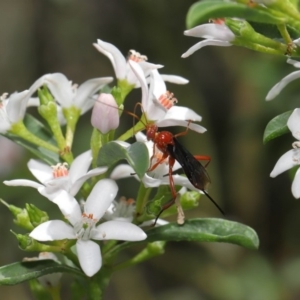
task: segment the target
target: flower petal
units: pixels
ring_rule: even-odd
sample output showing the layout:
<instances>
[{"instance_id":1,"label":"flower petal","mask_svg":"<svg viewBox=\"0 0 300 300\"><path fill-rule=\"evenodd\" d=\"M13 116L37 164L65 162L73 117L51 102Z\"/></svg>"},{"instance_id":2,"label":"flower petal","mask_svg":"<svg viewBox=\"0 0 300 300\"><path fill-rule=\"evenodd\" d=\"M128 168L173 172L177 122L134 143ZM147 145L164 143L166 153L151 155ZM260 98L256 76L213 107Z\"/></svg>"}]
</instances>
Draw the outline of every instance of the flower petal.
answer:
<instances>
[{"instance_id":1,"label":"flower petal","mask_svg":"<svg viewBox=\"0 0 300 300\"><path fill-rule=\"evenodd\" d=\"M300 140L300 109L298 108L296 108L291 115L288 120L287 125L290 130L291 131L293 136L297 139Z\"/></svg>"},{"instance_id":2,"label":"flower petal","mask_svg":"<svg viewBox=\"0 0 300 300\"><path fill-rule=\"evenodd\" d=\"M270 177L274 177L273 178L287 170L297 165L298 163L294 159L295 156L299 156L300 152L300 149L292 149L287 152L280 157L270 175Z\"/></svg>"},{"instance_id":3,"label":"flower petal","mask_svg":"<svg viewBox=\"0 0 300 300\"><path fill-rule=\"evenodd\" d=\"M53 179L52 168L44 163L34 159L30 159L27 165L31 173L42 183L43 183L49 180Z\"/></svg>"},{"instance_id":4,"label":"flower petal","mask_svg":"<svg viewBox=\"0 0 300 300\"><path fill-rule=\"evenodd\" d=\"M94 242L90 240L82 241L84 240L78 240L76 244L76 248L79 261L81 267L85 274L90 277L97 273L100 269L102 264L102 259L99 245Z\"/></svg>"},{"instance_id":5,"label":"flower petal","mask_svg":"<svg viewBox=\"0 0 300 300\"><path fill-rule=\"evenodd\" d=\"M116 166L112 172L111 171L110 177L111 179L116 180L124 178L132 177L131 173L135 173L134 169L129 165L125 164L121 164L117 166Z\"/></svg>"},{"instance_id":6,"label":"flower petal","mask_svg":"<svg viewBox=\"0 0 300 300\"><path fill-rule=\"evenodd\" d=\"M296 68L300 68L300 62L289 58L288 60L287 58L287 63L292 65ZM300 39L296 39L298 40L292 41L295 43L295 41L297 41L299 44Z\"/></svg>"},{"instance_id":7,"label":"flower petal","mask_svg":"<svg viewBox=\"0 0 300 300\"><path fill-rule=\"evenodd\" d=\"M72 87L72 82L68 80L66 76L60 73L52 73L54 74L50 74L45 77L45 82L50 90L55 99L62 107L66 108L70 107L73 103L73 99L75 95L74 90Z\"/></svg>"},{"instance_id":8,"label":"flower petal","mask_svg":"<svg viewBox=\"0 0 300 300\"><path fill-rule=\"evenodd\" d=\"M73 225L74 225L81 220L81 215L82 215L80 206L76 199L63 189L52 201L53 203L57 204L62 213L67 220Z\"/></svg>"},{"instance_id":9,"label":"flower petal","mask_svg":"<svg viewBox=\"0 0 300 300\"><path fill-rule=\"evenodd\" d=\"M94 100L91 97L105 85L113 81L113 77L101 77L99 78L94 78L87 81L86 81L78 87L75 97L73 101L73 105L81 109L81 114L83 114L91 108L92 108L94 104Z\"/></svg>"},{"instance_id":10,"label":"flower petal","mask_svg":"<svg viewBox=\"0 0 300 300\"><path fill-rule=\"evenodd\" d=\"M266 98L267 101L271 100L277 96L281 91L284 87L292 81L299 78L300 76L300 71L294 71L285 77L281 80L273 87L271 89L267 95Z\"/></svg>"},{"instance_id":11,"label":"flower petal","mask_svg":"<svg viewBox=\"0 0 300 300\"><path fill-rule=\"evenodd\" d=\"M89 171L88 173L83 176L82 176L75 181L72 185L69 192L71 195L75 196L81 187L84 182L90 178L104 173L108 170L108 167L99 167Z\"/></svg>"},{"instance_id":12,"label":"flower petal","mask_svg":"<svg viewBox=\"0 0 300 300\"><path fill-rule=\"evenodd\" d=\"M145 174L142 180L142 181L144 184L144 186L148 188L148 187L152 188L155 187L159 187L162 183L162 178L154 178L146 174ZM168 184L167 182L164 184ZM168 176L167 179L165 180L168 180Z\"/></svg>"},{"instance_id":13,"label":"flower petal","mask_svg":"<svg viewBox=\"0 0 300 300\"><path fill-rule=\"evenodd\" d=\"M56 220L52 221L48 221L37 226L29 235L31 237L36 240L41 241L51 241L67 239L75 239L76 237L74 233L73 227L72 227L66 223L60 220Z\"/></svg>"},{"instance_id":14,"label":"flower petal","mask_svg":"<svg viewBox=\"0 0 300 300\"><path fill-rule=\"evenodd\" d=\"M140 83L142 92L142 107L146 110L148 103L148 85L146 80L145 75L140 65L137 63L133 61L128 61L129 64L132 70Z\"/></svg>"},{"instance_id":15,"label":"flower petal","mask_svg":"<svg viewBox=\"0 0 300 300\"><path fill-rule=\"evenodd\" d=\"M165 82L167 81L168 82L176 84L185 84L189 83L189 80L184 78L184 77L173 75L160 74L160 75Z\"/></svg>"},{"instance_id":16,"label":"flower petal","mask_svg":"<svg viewBox=\"0 0 300 300\"><path fill-rule=\"evenodd\" d=\"M112 64L117 78L123 80L121 79L125 79L126 75L126 60L125 58L119 50L115 46L111 44L98 39L97 44L95 43L93 44L98 51L104 54L104 55L108 57Z\"/></svg>"},{"instance_id":17,"label":"flower petal","mask_svg":"<svg viewBox=\"0 0 300 300\"><path fill-rule=\"evenodd\" d=\"M204 24L197 26L189 30L184 31L184 35L190 36L199 37L210 39L214 39L224 41L230 41L234 40L235 36L231 30L225 25L215 24Z\"/></svg>"},{"instance_id":18,"label":"flower petal","mask_svg":"<svg viewBox=\"0 0 300 300\"><path fill-rule=\"evenodd\" d=\"M292 185L292 193L295 198L298 199L300 198L300 169L298 169L295 175Z\"/></svg>"},{"instance_id":19,"label":"flower petal","mask_svg":"<svg viewBox=\"0 0 300 300\"><path fill-rule=\"evenodd\" d=\"M91 150L87 150L89 151L84 152L75 158L70 167L69 174L72 183L74 182L83 175L85 175L87 172L89 168L92 161L92 154Z\"/></svg>"},{"instance_id":20,"label":"flower petal","mask_svg":"<svg viewBox=\"0 0 300 300\"><path fill-rule=\"evenodd\" d=\"M200 122L202 119L202 117L192 110L186 107L176 106L172 106L167 112L164 118L164 120L169 119L183 120L185 121L187 120L196 121Z\"/></svg>"},{"instance_id":21,"label":"flower petal","mask_svg":"<svg viewBox=\"0 0 300 300\"><path fill-rule=\"evenodd\" d=\"M8 186L22 186L31 187L37 189L40 187L42 187L44 186L36 182L30 180L22 179L15 179L17 180L12 180L4 181L3 183Z\"/></svg>"},{"instance_id":22,"label":"flower petal","mask_svg":"<svg viewBox=\"0 0 300 300\"><path fill-rule=\"evenodd\" d=\"M133 241L138 241L143 240L147 238L147 236L144 231L137 226L131 223L122 221L108 221L104 223L103 223L98 226L97 226L95 231L93 231L93 239L100 240L112 240Z\"/></svg>"},{"instance_id":23,"label":"flower petal","mask_svg":"<svg viewBox=\"0 0 300 300\"><path fill-rule=\"evenodd\" d=\"M169 222L163 219L159 219L161 218L157 219L155 224L156 228L158 226L162 226L168 224L169 224ZM151 219L153 220L144 221L143 223L139 224L140 227L153 226L153 225L155 221L155 219Z\"/></svg>"},{"instance_id":24,"label":"flower petal","mask_svg":"<svg viewBox=\"0 0 300 300\"><path fill-rule=\"evenodd\" d=\"M108 179L104 179L97 182L93 189L88 197L84 207L84 211L87 215L92 214L94 219L100 219L113 201L118 191L118 187L114 180Z\"/></svg>"},{"instance_id":25,"label":"flower petal","mask_svg":"<svg viewBox=\"0 0 300 300\"><path fill-rule=\"evenodd\" d=\"M8 118L11 123L15 123L23 119L26 111L28 100L29 102L30 95L28 89L24 91L19 93L14 93L10 95L6 108Z\"/></svg>"},{"instance_id":26,"label":"flower petal","mask_svg":"<svg viewBox=\"0 0 300 300\"><path fill-rule=\"evenodd\" d=\"M197 43L186 51L186 52L180 57L185 58L191 55L196 51L206 46L220 46L225 47L232 46L232 44L230 42L226 41L211 39L206 39L208 40L204 40Z\"/></svg>"},{"instance_id":27,"label":"flower petal","mask_svg":"<svg viewBox=\"0 0 300 300\"><path fill-rule=\"evenodd\" d=\"M166 120L159 121L155 124L159 127L162 127L177 126L189 127L189 129L195 131L199 133L203 133L207 131L203 126L185 121L173 119L168 119Z\"/></svg>"}]
</instances>

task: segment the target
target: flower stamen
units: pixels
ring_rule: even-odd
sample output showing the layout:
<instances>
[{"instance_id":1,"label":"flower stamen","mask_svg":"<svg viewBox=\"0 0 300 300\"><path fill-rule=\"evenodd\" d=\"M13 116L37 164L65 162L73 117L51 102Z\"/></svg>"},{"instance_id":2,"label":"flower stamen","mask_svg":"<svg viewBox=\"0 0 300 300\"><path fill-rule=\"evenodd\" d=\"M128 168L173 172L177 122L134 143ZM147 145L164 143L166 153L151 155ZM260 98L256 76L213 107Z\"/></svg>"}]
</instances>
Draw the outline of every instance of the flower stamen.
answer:
<instances>
[{"instance_id":1,"label":"flower stamen","mask_svg":"<svg viewBox=\"0 0 300 300\"><path fill-rule=\"evenodd\" d=\"M168 91L165 92L165 93L161 95L158 99L159 102L164 108L168 110L169 109L175 104L179 102L178 101L174 96L174 94Z\"/></svg>"},{"instance_id":2,"label":"flower stamen","mask_svg":"<svg viewBox=\"0 0 300 300\"><path fill-rule=\"evenodd\" d=\"M8 93L3 93L0 97L0 101L3 101L7 99L8 95Z\"/></svg>"},{"instance_id":3,"label":"flower stamen","mask_svg":"<svg viewBox=\"0 0 300 300\"><path fill-rule=\"evenodd\" d=\"M134 50L130 49L127 57L127 61L130 60L134 61L140 63L138 62L146 61L148 60L147 56L143 55L142 55L138 52Z\"/></svg>"},{"instance_id":4,"label":"flower stamen","mask_svg":"<svg viewBox=\"0 0 300 300\"><path fill-rule=\"evenodd\" d=\"M65 163L58 163L58 164L54 166L50 166L52 167L52 172L53 178L65 177L68 176L69 172L68 168L66 167L68 167L68 163L64 162Z\"/></svg>"},{"instance_id":5,"label":"flower stamen","mask_svg":"<svg viewBox=\"0 0 300 300\"><path fill-rule=\"evenodd\" d=\"M209 19L209 23L219 24L220 25L224 25L225 23L225 19L223 18L217 18L215 19Z\"/></svg>"}]
</instances>

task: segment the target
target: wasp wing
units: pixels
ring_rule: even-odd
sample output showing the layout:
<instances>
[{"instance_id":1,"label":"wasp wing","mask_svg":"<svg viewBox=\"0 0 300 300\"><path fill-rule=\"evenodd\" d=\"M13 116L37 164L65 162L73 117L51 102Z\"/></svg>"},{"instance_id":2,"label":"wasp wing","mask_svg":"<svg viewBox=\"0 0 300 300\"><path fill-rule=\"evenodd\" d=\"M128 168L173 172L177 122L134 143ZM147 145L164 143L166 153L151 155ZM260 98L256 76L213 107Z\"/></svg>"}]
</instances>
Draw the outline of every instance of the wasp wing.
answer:
<instances>
[{"instance_id":1,"label":"wasp wing","mask_svg":"<svg viewBox=\"0 0 300 300\"><path fill-rule=\"evenodd\" d=\"M205 168L186 148L178 142L178 140L173 136L173 145L168 143L167 148L169 155L173 157L181 165L184 172L189 180L194 186L202 191L206 189L207 185L211 182L208 174Z\"/></svg>"}]
</instances>

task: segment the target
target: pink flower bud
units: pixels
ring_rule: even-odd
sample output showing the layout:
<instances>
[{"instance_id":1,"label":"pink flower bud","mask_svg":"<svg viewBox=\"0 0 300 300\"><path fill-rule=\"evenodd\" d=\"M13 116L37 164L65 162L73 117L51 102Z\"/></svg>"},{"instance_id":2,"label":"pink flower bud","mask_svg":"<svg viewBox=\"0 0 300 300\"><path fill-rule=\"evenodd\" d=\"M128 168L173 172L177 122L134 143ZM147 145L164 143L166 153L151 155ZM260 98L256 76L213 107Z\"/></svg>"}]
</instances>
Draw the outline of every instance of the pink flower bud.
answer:
<instances>
[{"instance_id":1,"label":"pink flower bud","mask_svg":"<svg viewBox=\"0 0 300 300\"><path fill-rule=\"evenodd\" d=\"M91 122L92 126L98 129L101 133L105 134L111 130L116 129L119 125L119 110L116 102L114 98L111 94L107 94L103 93L101 94L100 94L93 108L92 113Z\"/></svg>"}]
</instances>

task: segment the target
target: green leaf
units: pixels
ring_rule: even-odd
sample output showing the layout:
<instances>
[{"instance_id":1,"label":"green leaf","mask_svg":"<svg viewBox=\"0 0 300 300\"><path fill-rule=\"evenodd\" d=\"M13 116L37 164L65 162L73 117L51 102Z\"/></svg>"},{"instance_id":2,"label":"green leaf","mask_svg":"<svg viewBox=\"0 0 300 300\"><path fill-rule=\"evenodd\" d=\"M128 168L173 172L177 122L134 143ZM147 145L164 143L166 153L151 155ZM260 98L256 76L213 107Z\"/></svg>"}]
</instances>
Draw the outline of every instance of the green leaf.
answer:
<instances>
[{"instance_id":1,"label":"green leaf","mask_svg":"<svg viewBox=\"0 0 300 300\"><path fill-rule=\"evenodd\" d=\"M74 268L64 265L59 264L52 260L38 260L40 261L18 262L4 266L0 267L0 285L13 285L42 276L47 274L56 273L72 273L81 276L85 276L82 272Z\"/></svg>"},{"instance_id":2,"label":"green leaf","mask_svg":"<svg viewBox=\"0 0 300 300\"><path fill-rule=\"evenodd\" d=\"M289 130L287 126L287 122L289 118L293 111L291 110L277 116L270 121L267 125L264 132L263 138L263 142L264 144L275 138L280 136L289 132Z\"/></svg>"},{"instance_id":3,"label":"green leaf","mask_svg":"<svg viewBox=\"0 0 300 300\"><path fill-rule=\"evenodd\" d=\"M115 142L111 142L106 144L100 149L97 162L98 166L109 166L113 165L119 161L125 159L129 163L136 173L141 180L144 175L149 167L149 153L147 148L145 144L140 142L135 143L126 148Z\"/></svg>"},{"instance_id":4,"label":"green leaf","mask_svg":"<svg viewBox=\"0 0 300 300\"><path fill-rule=\"evenodd\" d=\"M57 164L59 161L59 155L42 147L39 147L13 134L7 133L5 136L28 150L36 156L51 165ZM53 145L56 145L55 141L49 129L42 123L37 119L30 114L26 114L24 120L23 120L25 125L29 131L41 139Z\"/></svg>"},{"instance_id":5,"label":"green leaf","mask_svg":"<svg viewBox=\"0 0 300 300\"><path fill-rule=\"evenodd\" d=\"M281 42L284 42L283 38L276 25L272 24L265 24L261 23L249 22L253 28L256 32L261 34L272 39L274 39ZM286 24L287 30L290 36L293 40L298 38L300 34L300 32L291 26L287 24L287 26Z\"/></svg>"},{"instance_id":6,"label":"green leaf","mask_svg":"<svg viewBox=\"0 0 300 300\"><path fill-rule=\"evenodd\" d=\"M196 219L191 219L186 221L183 225L179 225L176 223L170 223L166 225L153 228L146 231L147 239L143 241L134 243L130 242L125 242L122 244L116 246L104 255L108 257L116 255L120 251L133 245L149 242L160 241L185 241L208 242L221 242L235 244L250 249L258 249L259 245L259 239L255 231L251 228L243 224L236 222L222 219L212 218L200 218Z\"/></svg>"},{"instance_id":7,"label":"green leaf","mask_svg":"<svg viewBox=\"0 0 300 300\"><path fill-rule=\"evenodd\" d=\"M200 218L198 219L191 219L185 222L184 225L179 225L175 223L168 224L164 226L160 226L147 231L147 242L160 241L187 241L210 242L224 242L239 245L251 249L257 249L259 245L259 240L257 234L252 228L240 223L222 219L212 218Z\"/></svg>"},{"instance_id":8,"label":"green leaf","mask_svg":"<svg viewBox=\"0 0 300 300\"><path fill-rule=\"evenodd\" d=\"M23 121L28 130L35 135L43 140L44 140L53 145L56 145L56 143L50 130L42 123L37 119L31 115L30 114L26 114L24 119Z\"/></svg>"},{"instance_id":9,"label":"green leaf","mask_svg":"<svg viewBox=\"0 0 300 300\"><path fill-rule=\"evenodd\" d=\"M262 7L257 7L253 8L243 4L231 2L217 1L200 1L196 3L191 6L188 12L186 21L187 25L187 28L191 28L202 23L207 23L209 19L222 18L239 18L244 19L250 21L273 24L281 24L285 22L284 18L276 17L269 13L266 8Z\"/></svg>"}]
</instances>

